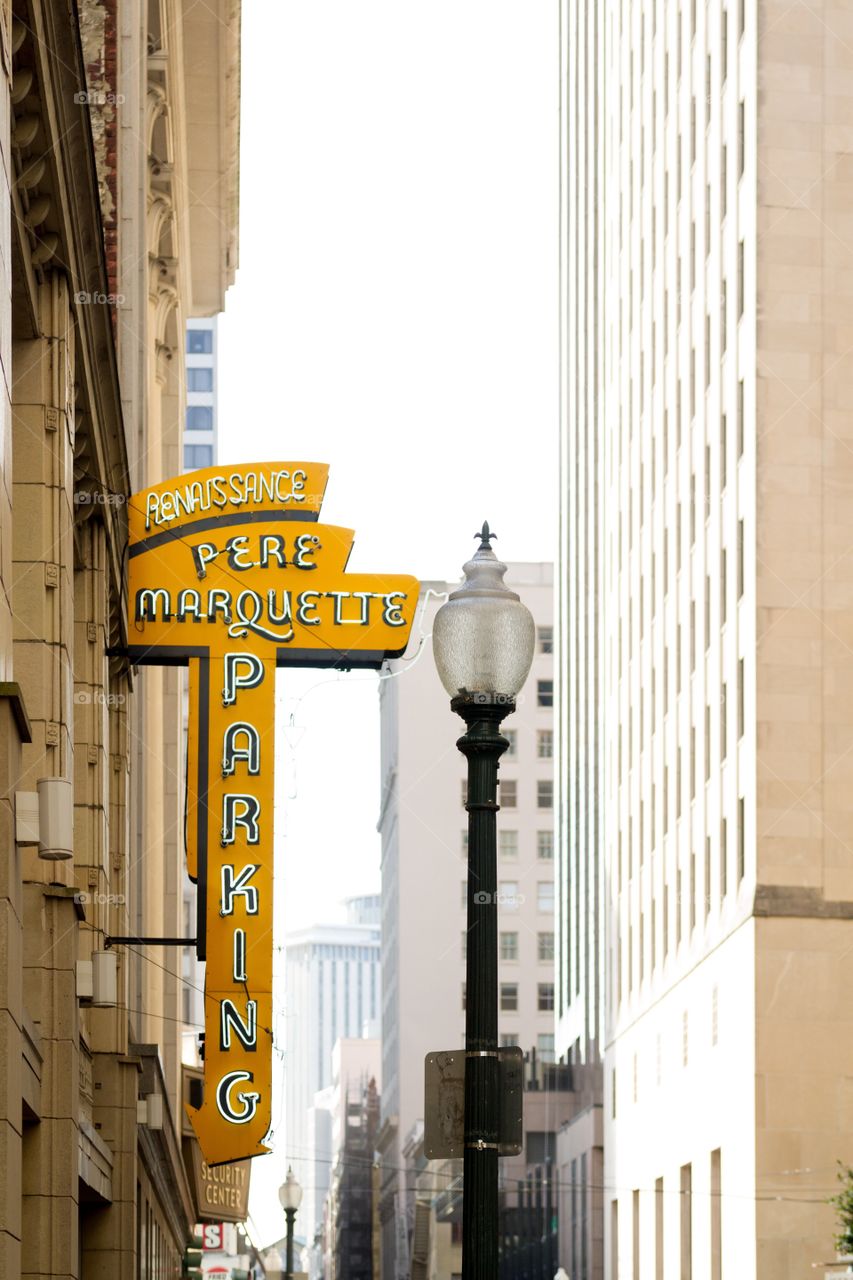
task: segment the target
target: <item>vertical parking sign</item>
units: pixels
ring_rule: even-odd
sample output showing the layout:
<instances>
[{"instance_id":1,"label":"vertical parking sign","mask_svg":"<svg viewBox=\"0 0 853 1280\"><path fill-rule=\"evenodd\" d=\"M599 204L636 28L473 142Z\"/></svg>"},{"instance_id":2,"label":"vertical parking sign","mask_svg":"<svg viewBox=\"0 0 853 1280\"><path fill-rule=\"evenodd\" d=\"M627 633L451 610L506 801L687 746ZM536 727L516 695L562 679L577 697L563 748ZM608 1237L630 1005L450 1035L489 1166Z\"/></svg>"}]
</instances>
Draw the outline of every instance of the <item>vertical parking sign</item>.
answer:
<instances>
[{"instance_id":1,"label":"vertical parking sign","mask_svg":"<svg viewBox=\"0 0 853 1280\"><path fill-rule=\"evenodd\" d=\"M354 532L318 523L329 467L311 463L266 463L204 469L136 493L129 508L129 649L134 664L183 664L189 667L188 774L186 842L188 871L199 887L198 950L206 962L204 1101L188 1112L208 1166L263 1154L271 1119L273 900L274 689L276 667L375 668L406 649L417 604L419 583L410 576L346 573Z\"/></svg>"}]
</instances>

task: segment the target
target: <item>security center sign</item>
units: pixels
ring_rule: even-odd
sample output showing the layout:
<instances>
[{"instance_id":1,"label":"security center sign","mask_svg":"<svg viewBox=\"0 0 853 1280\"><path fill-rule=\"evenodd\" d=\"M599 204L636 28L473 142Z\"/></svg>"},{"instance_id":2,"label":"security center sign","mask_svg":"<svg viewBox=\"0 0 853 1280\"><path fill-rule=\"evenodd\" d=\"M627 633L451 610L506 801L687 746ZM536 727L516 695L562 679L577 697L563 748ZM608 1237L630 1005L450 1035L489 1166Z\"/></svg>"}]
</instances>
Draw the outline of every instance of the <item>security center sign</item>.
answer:
<instances>
[{"instance_id":1,"label":"security center sign","mask_svg":"<svg viewBox=\"0 0 853 1280\"><path fill-rule=\"evenodd\" d=\"M188 872L198 885L198 954L206 961L204 1099L188 1113L208 1166L263 1154L271 1117L272 1051L274 680L276 666L375 668L406 649L418 598L418 582L412 577L345 573L354 532L318 522L329 467L313 463L278 463L206 468L144 490L130 500L129 605L130 659L137 664L180 664L189 666L188 792L186 834Z\"/></svg>"}]
</instances>

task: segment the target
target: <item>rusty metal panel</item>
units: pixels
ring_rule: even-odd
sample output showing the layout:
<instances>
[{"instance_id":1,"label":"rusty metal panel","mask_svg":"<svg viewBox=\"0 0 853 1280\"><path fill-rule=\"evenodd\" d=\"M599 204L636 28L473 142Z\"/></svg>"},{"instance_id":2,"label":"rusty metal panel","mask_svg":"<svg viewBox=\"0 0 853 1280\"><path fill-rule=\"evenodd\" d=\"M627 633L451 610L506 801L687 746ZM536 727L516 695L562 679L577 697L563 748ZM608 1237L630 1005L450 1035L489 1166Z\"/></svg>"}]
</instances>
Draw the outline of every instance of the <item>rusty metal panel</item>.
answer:
<instances>
[{"instance_id":1,"label":"rusty metal panel","mask_svg":"<svg viewBox=\"0 0 853 1280\"><path fill-rule=\"evenodd\" d=\"M465 1050L431 1052L425 1059L424 1155L428 1159L462 1158L464 1154L464 1092ZM500 1155L505 1156L521 1154L523 1145L523 1053L519 1046L500 1048Z\"/></svg>"}]
</instances>

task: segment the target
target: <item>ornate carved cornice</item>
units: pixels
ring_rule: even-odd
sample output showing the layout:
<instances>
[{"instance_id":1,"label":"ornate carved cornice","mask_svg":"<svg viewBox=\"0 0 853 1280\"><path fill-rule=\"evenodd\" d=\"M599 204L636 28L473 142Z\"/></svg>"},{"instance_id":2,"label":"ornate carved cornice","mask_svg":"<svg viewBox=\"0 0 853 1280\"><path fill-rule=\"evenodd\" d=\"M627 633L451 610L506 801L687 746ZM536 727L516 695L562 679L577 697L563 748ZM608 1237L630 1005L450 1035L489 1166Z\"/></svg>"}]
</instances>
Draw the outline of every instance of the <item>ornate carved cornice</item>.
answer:
<instances>
[{"instance_id":1,"label":"ornate carved cornice","mask_svg":"<svg viewBox=\"0 0 853 1280\"><path fill-rule=\"evenodd\" d=\"M61 271L66 277L76 320L75 365L77 388L77 414L74 433L75 467L84 467L89 480L100 492L126 497L129 492L128 459L121 404L99 190L88 102L88 90L77 16L72 0L27 0L19 10L22 20L14 22L11 43L15 103L12 147L14 276L13 323L18 337L38 334L37 292L48 271ZM98 505L98 516L106 525L111 597L123 600L123 566L126 541L126 512L123 502Z\"/></svg>"}]
</instances>

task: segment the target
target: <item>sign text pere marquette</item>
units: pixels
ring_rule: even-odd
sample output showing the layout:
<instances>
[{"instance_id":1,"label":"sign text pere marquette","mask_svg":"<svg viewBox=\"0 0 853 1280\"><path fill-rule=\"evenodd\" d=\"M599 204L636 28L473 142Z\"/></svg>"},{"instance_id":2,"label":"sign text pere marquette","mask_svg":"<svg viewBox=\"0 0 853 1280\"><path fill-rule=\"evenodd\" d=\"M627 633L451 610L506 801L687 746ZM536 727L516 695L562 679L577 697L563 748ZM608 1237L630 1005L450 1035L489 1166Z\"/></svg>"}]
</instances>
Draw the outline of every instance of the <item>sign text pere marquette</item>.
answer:
<instances>
[{"instance_id":1,"label":"sign text pere marquette","mask_svg":"<svg viewBox=\"0 0 853 1280\"><path fill-rule=\"evenodd\" d=\"M417 602L418 584L412 577L345 573L354 533L318 522L329 467L312 463L277 463L208 468L137 493L130 503L129 648L133 662L189 665L187 859L189 875L198 882L200 958L205 959L205 1085L203 1105L188 1112L207 1164L214 1165L263 1153L271 1118L274 679L276 666L374 667L406 650Z\"/></svg>"}]
</instances>

